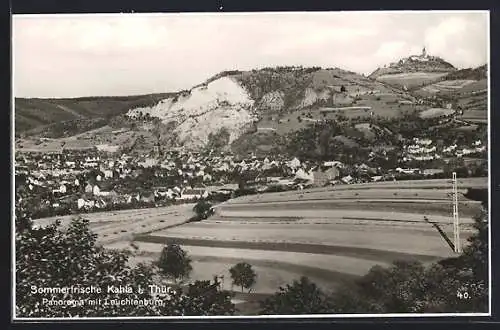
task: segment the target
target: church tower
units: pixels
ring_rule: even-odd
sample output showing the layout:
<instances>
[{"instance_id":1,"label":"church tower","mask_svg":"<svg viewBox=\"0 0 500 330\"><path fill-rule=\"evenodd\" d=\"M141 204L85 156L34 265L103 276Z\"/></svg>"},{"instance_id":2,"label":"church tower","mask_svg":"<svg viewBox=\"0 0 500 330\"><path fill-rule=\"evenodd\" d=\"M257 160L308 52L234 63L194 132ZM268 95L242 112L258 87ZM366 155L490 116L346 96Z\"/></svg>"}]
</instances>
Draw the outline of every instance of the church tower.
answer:
<instances>
[{"instance_id":1,"label":"church tower","mask_svg":"<svg viewBox=\"0 0 500 330\"><path fill-rule=\"evenodd\" d=\"M427 54L425 46L424 46L422 50L422 57L425 57L423 58L427 57Z\"/></svg>"},{"instance_id":2,"label":"church tower","mask_svg":"<svg viewBox=\"0 0 500 330\"><path fill-rule=\"evenodd\" d=\"M160 135L158 135L157 140L153 147L153 152L155 156L161 156L162 152L160 144Z\"/></svg>"}]
</instances>

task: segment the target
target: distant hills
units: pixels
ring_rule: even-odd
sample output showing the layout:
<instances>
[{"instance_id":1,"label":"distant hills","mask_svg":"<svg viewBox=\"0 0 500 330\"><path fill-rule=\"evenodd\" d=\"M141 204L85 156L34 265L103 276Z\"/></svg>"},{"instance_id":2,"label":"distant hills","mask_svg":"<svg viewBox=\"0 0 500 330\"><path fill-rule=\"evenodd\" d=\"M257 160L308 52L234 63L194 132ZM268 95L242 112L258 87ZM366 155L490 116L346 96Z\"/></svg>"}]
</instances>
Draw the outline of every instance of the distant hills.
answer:
<instances>
[{"instance_id":1,"label":"distant hills","mask_svg":"<svg viewBox=\"0 0 500 330\"><path fill-rule=\"evenodd\" d=\"M114 97L91 97L50 99L32 98L15 98L15 127L16 133L24 132L47 125L56 124L60 122L76 120L83 121L87 119L104 119L125 113L132 108L143 106L154 105L159 101L171 95L171 93L165 93L163 94L154 94L134 96Z\"/></svg>"},{"instance_id":2,"label":"distant hills","mask_svg":"<svg viewBox=\"0 0 500 330\"><path fill-rule=\"evenodd\" d=\"M470 68L458 70L451 72L445 76L445 80L474 80L478 81L480 80L487 79L487 68L486 64L475 68Z\"/></svg>"},{"instance_id":3,"label":"distant hills","mask_svg":"<svg viewBox=\"0 0 500 330\"><path fill-rule=\"evenodd\" d=\"M171 93L121 97L91 97L68 99L15 99L15 130L17 136L32 139L38 137L61 139L67 142L78 139L77 146L114 143L127 141L131 145L151 145L156 140L166 145L182 145L192 148L199 148L214 143L229 146L234 143L248 145L242 138L249 141L270 140L308 126L323 119L360 118L377 116L398 118L410 112L426 110L417 105L417 99L434 95L448 97L452 95L465 97L465 104L473 97L471 109L485 113L481 99L487 76L486 65L476 68L459 70L440 58L423 54L411 56L376 70L368 77L339 68L301 67L278 67L247 71L224 71L187 90ZM135 143L136 135L147 141ZM119 138L125 134L127 138Z\"/></svg>"}]
</instances>

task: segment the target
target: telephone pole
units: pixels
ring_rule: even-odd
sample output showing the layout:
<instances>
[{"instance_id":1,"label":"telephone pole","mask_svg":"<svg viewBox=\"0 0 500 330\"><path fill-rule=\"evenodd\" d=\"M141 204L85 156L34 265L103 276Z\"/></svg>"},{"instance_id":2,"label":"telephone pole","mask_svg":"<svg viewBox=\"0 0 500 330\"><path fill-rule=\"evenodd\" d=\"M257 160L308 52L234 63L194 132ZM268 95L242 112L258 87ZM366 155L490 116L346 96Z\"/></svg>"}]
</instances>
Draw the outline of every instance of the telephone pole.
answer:
<instances>
[{"instance_id":1,"label":"telephone pole","mask_svg":"<svg viewBox=\"0 0 500 330\"><path fill-rule=\"evenodd\" d=\"M453 172L452 176L453 192L453 218L454 240L454 252L457 253L461 253L460 238L460 228L458 212L458 200L457 179L456 172Z\"/></svg>"}]
</instances>

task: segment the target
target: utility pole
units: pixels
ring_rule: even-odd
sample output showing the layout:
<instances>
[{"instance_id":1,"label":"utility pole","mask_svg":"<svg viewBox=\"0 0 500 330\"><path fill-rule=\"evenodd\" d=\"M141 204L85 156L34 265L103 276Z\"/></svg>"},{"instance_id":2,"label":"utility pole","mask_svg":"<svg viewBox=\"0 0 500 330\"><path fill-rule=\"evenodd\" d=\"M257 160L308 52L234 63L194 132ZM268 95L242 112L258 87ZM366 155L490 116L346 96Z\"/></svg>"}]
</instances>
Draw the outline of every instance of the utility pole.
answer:
<instances>
[{"instance_id":1,"label":"utility pole","mask_svg":"<svg viewBox=\"0 0 500 330\"><path fill-rule=\"evenodd\" d=\"M461 253L460 238L460 231L458 211L458 200L457 179L456 172L453 172L452 176L453 192L453 217L454 239L454 247L455 253Z\"/></svg>"}]
</instances>

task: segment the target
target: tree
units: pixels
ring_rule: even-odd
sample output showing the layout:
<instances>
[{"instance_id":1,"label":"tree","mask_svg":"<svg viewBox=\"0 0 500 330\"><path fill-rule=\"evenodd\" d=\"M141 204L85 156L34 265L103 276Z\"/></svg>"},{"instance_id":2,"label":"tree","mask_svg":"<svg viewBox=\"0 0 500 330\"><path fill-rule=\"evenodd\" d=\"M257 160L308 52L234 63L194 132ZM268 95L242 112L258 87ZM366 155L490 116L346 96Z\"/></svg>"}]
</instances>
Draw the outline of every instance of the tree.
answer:
<instances>
[{"instance_id":1,"label":"tree","mask_svg":"<svg viewBox=\"0 0 500 330\"><path fill-rule=\"evenodd\" d=\"M176 280L188 278L192 270L191 261L186 251L183 250L179 245L175 244L167 244L163 249L160 256L159 260L156 262L156 266L160 269L160 273L168 278Z\"/></svg>"},{"instance_id":2,"label":"tree","mask_svg":"<svg viewBox=\"0 0 500 330\"><path fill-rule=\"evenodd\" d=\"M250 264L243 262L241 262L232 267L229 271L230 271L231 277L234 285L240 286L242 293L244 288L249 289L249 293L252 286L256 283L256 279L257 275Z\"/></svg>"},{"instance_id":3,"label":"tree","mask_svg":"<svg viewBox=\"0 0 500 330\"><path fill-rule=\"evenodd\" d=\"M261 314L284 314L288 315L297 314L307 314L328 313L330 309L328 303L327 296L313 283L306 277L301 277L299 281L295 280L291 285L289 283L285 288L280 287L279 291L261 303Z\"/></svg>"},{"instance_id":4,"label":"tree","mask_svg":"<svg viewBox=\"0 0 500 330\"><path fill-rule=\"evenodd\" d=\"M419 305L419 301L422 300L425 293L424 278L425 280L425 268L419 261L395 261L391 267L387 268L376 266L371 269L368 274L364 276L357 282L360 292L364 292L364 298L368 301L376 302L381 305L383 310L391 313L418 312L414 308Z\"/></svg>"},{"instance_id":5,"label":"tree","mask_svg":"<svg viewBox=\"0 0 500 330\"><path fill-rule=\"evenodd\" d=\"M206 219L213 214L212 204L206 201L202 200L197 203L193 208L193 210L196 214L195 218L199 221L202 220Z\"/></svg>"}]
</instances>

